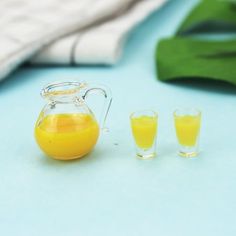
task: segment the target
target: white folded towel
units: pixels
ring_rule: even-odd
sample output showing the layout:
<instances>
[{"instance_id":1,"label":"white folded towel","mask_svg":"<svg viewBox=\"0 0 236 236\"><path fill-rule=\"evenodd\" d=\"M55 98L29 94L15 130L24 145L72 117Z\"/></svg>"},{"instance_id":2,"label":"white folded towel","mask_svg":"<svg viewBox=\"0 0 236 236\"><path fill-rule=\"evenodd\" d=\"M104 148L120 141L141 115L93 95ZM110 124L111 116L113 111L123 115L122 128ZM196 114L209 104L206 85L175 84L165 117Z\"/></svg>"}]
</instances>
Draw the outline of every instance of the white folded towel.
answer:
<instances>
[{"instance_id":1,"label":"white folded towel","mask_svg":"<svg viewBox=\"0 0 236 236\"><path fill-rule=\"evenodd\" d=\"M31 58L31 63L56 64L114 64L119 58L122 52L123 45L128 33L141 21L151 13L163 4L167 0L65 0L0 0L0 13L1 17L0 26L1 30L0 37L0 80L6 76L19 65Z\"/></svg>"},{"instance_id":2,"label":"white folded towel","mask_svg":"<svg viewBox=\"0 0 236 236\"><path fill-rule=\"evenodd\" d=\"M48 64L112 64L116 63L122 54L124 44L128 35L132 29L149 15L163 4L166 0L144 0L140 1L136 1L135 4L131 4L128 8L123 10L121 14L98 25L89 27L76 33L58 40L41 50L31 61L32 63Z\"/></svg>"}]
</instances>

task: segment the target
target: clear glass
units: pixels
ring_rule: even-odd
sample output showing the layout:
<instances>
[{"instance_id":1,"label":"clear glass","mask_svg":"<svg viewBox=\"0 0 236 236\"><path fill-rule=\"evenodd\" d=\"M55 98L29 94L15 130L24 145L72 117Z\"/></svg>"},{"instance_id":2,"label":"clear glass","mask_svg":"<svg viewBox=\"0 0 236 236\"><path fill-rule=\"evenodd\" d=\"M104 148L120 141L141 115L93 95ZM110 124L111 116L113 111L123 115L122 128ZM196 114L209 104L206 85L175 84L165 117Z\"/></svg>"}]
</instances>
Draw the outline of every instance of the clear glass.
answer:
<instances>
[{"instance_id":1,"label":"clear glass","mask_svg":"<svg viewBox=\"0 0 236 236\"><path fill-rule=\"evenodd\" d=\"M185 108L181 109L177 109L174 113L173 115L174 117L174 121L177 139L179 144L179 155L183 157L196 157L198 154L198 148L199 138L201 123L201 113L198 109L190 108Z\"/></svg>"},{"instance_id":2,"label":"clear glass","mask_svg":"<svg viewBox=\"0 0 236 236\"><path fill-rule=\"evenodd\" d=\"M155 157L156 155L156 140L158 124L157 123L158 120L158 116L156 112L149 110L143 110L145 111L140 111L132 113L130 116L131 128L136 148L136 154L138 158L146 160L147 159L151 159Z\"/></svg>"},{"instance_id":3,"label":"clear glass","mask_svg":"<svg viewBox=\"0 0 236 236\"><path fill-rule=\"evenodd\" d=\"M101 120L101 128L104 128L105 121L112 101L109 90L103 86L93 86L86 83L82 83L75 81L70 82L65 82L53 83L48 85L42 89L41 94L44 99L46 99L47 103L42 110L35 125L35 137L39 146L46 155L58 160L69 160L83 157L93 149L98 139L100 131L100 127L93 113L86 104L86 99L92 92L100 92L105 98L105 102Z\"/></svg>"}]
</instances>

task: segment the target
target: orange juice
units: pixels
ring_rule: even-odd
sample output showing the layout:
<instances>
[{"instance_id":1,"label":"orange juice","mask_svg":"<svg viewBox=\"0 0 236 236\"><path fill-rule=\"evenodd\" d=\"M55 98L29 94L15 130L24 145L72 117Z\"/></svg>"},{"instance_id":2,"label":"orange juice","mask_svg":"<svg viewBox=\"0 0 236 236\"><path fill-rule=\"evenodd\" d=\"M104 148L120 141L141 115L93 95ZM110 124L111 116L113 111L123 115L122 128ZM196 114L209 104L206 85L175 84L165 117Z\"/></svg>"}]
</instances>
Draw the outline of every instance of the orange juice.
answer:
<instances>
[{"instance_id":1,"label":"orange juice","mask_svg":"<svg viewBox=\"0 0 236 236\"><path fill-rule=\"evenodd\" d=\"M91 115L80 113L82 114L60 114L50 115L46 116L43 120L36 125L35 130L35 136L36 140L40 147L47 155L56 159L67 160L79 158L87 154L92 150L96 143L99 135L99 127L95 119Z\"/></svg>"},{"instance_id":2,"label":"orange juice","mask_svg":"<svg viewBox=\"0 0 236 236\"><path fill-rule=\"evenodd\" d=\"M145 115L141 115L143 116L135 117L131 118L131 125L134 138L136 143L139 148L147 149L152 147L154 143L157 130L157 119L158 118Z\"/></svg>"},{"instance_id":3,"label":"orange juice","mask_svg":"<svg viewBox=\"0 0 236 236\"><path fill-rule=\"evenodd\" d=\"M177 137L179 141L180 144L184 146L189 146L189 147L197 145L196 144L200 128L200 126L201 116L197 116L185 115L186 116L181 116L175 117L175 124Z\"/></svg>"}]
</instances>

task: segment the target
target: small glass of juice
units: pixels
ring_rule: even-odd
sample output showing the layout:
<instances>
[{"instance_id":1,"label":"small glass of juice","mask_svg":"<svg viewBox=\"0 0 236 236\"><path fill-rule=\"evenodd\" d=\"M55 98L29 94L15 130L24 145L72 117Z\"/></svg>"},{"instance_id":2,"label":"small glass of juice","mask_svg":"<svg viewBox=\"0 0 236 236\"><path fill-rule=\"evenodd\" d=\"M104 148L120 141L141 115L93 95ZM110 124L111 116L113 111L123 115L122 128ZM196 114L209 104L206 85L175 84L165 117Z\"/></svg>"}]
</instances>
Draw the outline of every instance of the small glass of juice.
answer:
<instances>
[{"instance_id":1,"label":"small glass of juice","mask_svg":"<svg viewBox=\"0 0 236 236\"><path fill-rule=\"evenodd\" d=\"M192 108L189 108L185 109L177 109L174 113L174 121L177 139L179 144L179 155L183 157L194 157L198 155L198 143L200 130L201 122L201 113L199 110Z\"/></svg>"},{"instance_id":2,"label":"small glass of juice","mask_svg":"<svg viewBox=\"0 0 236 236\"><path fill-rule=\"evenodd\" d=\"M135 112L130 115L131 128L136 148L136 154L138 158L146 160L147 159L151 159L155 157L156 155L156 146L157 126L158 116L156 112L149 110L144 110L146 111L141 111Z\"/></svg>"}]
</instances>

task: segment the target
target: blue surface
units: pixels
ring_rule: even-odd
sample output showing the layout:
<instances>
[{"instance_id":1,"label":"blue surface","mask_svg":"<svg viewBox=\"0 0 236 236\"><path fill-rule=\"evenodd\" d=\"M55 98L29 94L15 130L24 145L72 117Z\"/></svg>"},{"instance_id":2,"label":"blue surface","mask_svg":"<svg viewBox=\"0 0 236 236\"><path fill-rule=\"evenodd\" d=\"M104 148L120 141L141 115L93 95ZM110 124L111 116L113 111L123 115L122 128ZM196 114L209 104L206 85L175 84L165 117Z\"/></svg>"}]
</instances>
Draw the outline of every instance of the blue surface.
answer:
<instances>
[{"instance_id":1,"label":"blue surface","mask_svg":"<svg viewBox=\"0 0 236 236\"><path fill-rule=\"evenodd\" d=\"M22 69L0 84L0 105L1 109L0 136L0 235L9 236L107 236L158 236L212 236L229 236L236 235L235 213L236 209L236 191L235 187L236 171L235 126L236 114L236 88L221 83L183 82L166 84L156 80L153 55L157 39L171 35L196 0L176 0L169 3L159 12L155 14L139 27L130 38L123 58L118 65L112 68L106 67L40 68ZM39 96L40 89L49 82L57 80L69 80L80 78L87 81L106 84L112 89L114 101L108 123L111 130L110 134L104 134L93 153L86 158L66 163L45 158L35 143L33 136L34 123L44 102ZM172 117L173 110L180 106L192 106L200 108L203 112L203 122L201 138L201 154L198 159L189 160L178 157ZM158 157L151 161L136 160L131 136L128 116L133 110L151 108L159 112Z\"/></svg>"}]
</instances>

